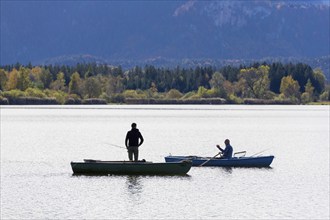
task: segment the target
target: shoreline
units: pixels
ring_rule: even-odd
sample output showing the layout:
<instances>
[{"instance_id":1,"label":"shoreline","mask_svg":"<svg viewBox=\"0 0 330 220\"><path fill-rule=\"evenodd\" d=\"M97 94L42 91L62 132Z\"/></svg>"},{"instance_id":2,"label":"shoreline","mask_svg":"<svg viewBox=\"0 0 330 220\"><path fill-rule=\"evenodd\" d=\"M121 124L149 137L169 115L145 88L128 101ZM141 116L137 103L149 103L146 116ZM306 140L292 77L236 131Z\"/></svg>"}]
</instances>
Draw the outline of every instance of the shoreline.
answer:
<instances>
[{"instance_id":1,"label":"shoreline","mask_svg":"<svg viewBox=\"0 0 330 220\"><path fill-rule=\"evenodd\" d=\"M330 105L330 101L314 102L307 103L303 104L299 103L289 100L277 100L255 99L243 99L242 102L238 103L231 100L227 100L222 98L212 98L190 99L131 99L125 99L124 102L116 103L109 103L104 99L87 99L81 100L79 99L75 100L71 99L67 100L64 104L60 103L54 98L46 98L24 97L13 99L0 99L0 105L110 105L114 104L133 105Z\"/></svg>"}]
</instances>

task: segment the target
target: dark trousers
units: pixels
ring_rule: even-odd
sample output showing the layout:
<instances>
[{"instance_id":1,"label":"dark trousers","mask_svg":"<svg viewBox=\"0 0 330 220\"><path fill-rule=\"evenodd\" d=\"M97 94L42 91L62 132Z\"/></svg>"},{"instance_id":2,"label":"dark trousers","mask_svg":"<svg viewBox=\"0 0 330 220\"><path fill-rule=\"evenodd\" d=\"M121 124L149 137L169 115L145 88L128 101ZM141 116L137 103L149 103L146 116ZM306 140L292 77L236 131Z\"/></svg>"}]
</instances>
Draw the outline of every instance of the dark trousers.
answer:
<instances>
[{"instance_id":1,"label":"dark trousers","mask_svg":"<svg viewBox=\"0 0 330 220\"><path fill-rule=\"evenodd\" d=\"M133 160L133 156L134 154L134 161L138 161L138 153L139 155L138 147L135 147L131 146L127 148L128 150L128 156L130 161L131 161Z\"/></svg>"}]
</instances>

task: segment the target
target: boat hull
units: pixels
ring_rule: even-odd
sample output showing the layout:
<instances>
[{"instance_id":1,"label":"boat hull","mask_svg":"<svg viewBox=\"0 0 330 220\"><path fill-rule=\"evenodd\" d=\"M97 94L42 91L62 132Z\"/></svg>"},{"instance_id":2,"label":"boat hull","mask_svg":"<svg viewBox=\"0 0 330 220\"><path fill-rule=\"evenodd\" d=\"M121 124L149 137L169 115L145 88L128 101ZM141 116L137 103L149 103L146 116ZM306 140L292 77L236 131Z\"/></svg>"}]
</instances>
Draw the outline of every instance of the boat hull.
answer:
<instances>
[{"instance_id":1,"label":"boat hull","mask_svg":"<svg viewBox=\"0 0 330 220\"><path fill-rule=\"evenodd\" d=\"M192 165L192 161L186 161L163 163L141 162L119 161L87 161L83 162L71 162L71 166L74 174L100 175L107 175L111 174L122 175L185 175L190 169Z\"/></svg>"},{"instance_id":2,"label":"boat hull","mask_svg":"<svg viewBox=\"0 0 330 220\"><path fill-rule=\"evenodd\" d=\"M192 160L192 166L208 166L229 167L269 167L272 162L274 158L274 156L270 156L248 157L236 157L229 159L218 159L210 157L188 156L168 156L164 158L166 162L177 162L185 160Z\"/></svg>"}]
</instances>

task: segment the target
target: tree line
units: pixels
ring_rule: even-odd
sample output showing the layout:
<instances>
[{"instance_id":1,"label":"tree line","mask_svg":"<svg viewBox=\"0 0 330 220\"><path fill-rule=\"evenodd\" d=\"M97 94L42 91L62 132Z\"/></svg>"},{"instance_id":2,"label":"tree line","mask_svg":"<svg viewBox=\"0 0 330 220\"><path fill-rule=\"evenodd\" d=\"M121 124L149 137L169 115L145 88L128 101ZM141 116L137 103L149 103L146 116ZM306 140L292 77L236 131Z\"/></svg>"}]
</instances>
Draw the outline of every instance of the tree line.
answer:
<instances>
[{"instance_id":1,"label":"tree line","mask_svg":"<svg viewBox=\"0 0 330 220\"><path fill-rule=\"evenodd\" d=\"M58 65L32 66L31 64L25 65L18 64L2 66L0 70L0 99L7 99L11 100L21 97L54 98L59 104L71 103L75 101L90 99L101 99L109 103L125 103L126 99L191 100L218 98L227 100L231 103L244 103L244 99L275 100L288 100L292 103L306 103L316 101L330 101L329 86L323 73L320 69L312 69L309 65L302 63L295 64L291 63L287 64L278 62L270 64L258 62L248 66L225 66L217 69L210 66L190 68L183 68L178 66L174 68L157 67L150 65L142 67L138 66L124 71L121 66L114 66L92 63L78 64L74 66Z\"/></svg>"}]
</instances>

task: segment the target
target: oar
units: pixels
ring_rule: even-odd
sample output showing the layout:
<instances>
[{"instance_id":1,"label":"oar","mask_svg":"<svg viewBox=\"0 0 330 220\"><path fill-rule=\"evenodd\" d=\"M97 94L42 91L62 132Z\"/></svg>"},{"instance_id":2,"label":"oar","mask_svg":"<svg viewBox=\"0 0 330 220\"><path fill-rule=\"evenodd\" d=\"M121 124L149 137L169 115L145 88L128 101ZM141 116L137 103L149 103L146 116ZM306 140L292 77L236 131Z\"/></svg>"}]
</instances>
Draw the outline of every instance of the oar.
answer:
<instances>
[{"instance_id":1,"label":"oar","mask_svg":"<svg viewBox=\"0 0 330 220\"><path fill-rule=\"evenodd\" d=\"M208 162L212 159L213 159L220 154L222 153L220 152L218 153L213 157L209 159L200 165L198 166L200 167L207 163Z\"/></svg>"}]
</instances>

